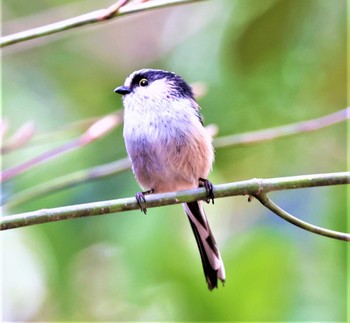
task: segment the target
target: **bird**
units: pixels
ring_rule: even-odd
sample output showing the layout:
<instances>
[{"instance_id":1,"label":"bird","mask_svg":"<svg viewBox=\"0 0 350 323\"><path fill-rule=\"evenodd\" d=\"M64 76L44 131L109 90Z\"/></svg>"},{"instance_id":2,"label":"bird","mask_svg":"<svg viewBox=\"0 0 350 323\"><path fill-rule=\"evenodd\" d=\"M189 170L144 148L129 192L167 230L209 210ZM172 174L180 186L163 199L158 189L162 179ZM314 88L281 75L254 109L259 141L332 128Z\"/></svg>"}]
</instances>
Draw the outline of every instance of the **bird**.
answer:
<instances>
[{"instance_id":1,"label":"bird","mask_svg":"<svg viewBox=\"0 0 350 323\"><path fill-rule=\"evenodd\" d=\"M128 156L131 161L133 172L139 185L144 191L136 194L135 196L142 211L146 212L146 202L145 195L153 193L162 193L205 187L208 195L207 203L210 199L214 202L213 186L207 178L214 160L214 150L212 144L212 138L204 126L199 104L196 102L192 88L183 78L173 72L157 69L145 68L133 72L125 80L124 84L116 88L114 92L122 95L124 124L123 125L123 135ZM208 288L210 291L218 287L218 279L224 284L226 277L224 265L216 242L211 230L201 201L182 203L197 243Z\"/></svg>"}]
</instances>

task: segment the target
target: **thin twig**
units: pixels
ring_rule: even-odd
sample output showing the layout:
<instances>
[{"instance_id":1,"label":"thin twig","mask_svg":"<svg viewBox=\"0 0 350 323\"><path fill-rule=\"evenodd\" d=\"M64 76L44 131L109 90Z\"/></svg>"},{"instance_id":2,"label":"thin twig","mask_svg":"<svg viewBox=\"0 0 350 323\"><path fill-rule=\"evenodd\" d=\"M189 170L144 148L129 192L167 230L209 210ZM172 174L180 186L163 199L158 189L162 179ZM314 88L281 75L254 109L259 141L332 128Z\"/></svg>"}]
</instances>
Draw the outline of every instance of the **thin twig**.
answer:
<instances>
[{"instance_id":1,"label":"thin twig","mask_svg":"<svg viewBox=\"0 0 350 323\"><path fill-rule=\"evenodd\" d=\"M260 143L261 142L302 133L315 131L344 121L350 118L350 107L349 107L322 117L306 121L296 122L296 123L250 132L216 138L213 143L215 148L221 148L231 146L236 146Z\"/></svg>"},{"instance_id":2,"label":"thin twig","mask_svg":"<svg viewBox=\"0 0 350 323\"><path fill-rule=\"evenodd\" d=\"M6 142L2 144L0 148L1 154L5 154L11 152L20 148L26 145L33 137L35 133L35 123L31 121L28 121L22 125ZM2 141L3 143L3 139L2 137Z\"/></svg>"},{"instance_id":3,"label":"thin twig","mask_svg":"<svg viewBox=\"0 0 350 323\"><path fill-rule=\"evenodd\" d=\"M107 8L104 13L100 15L99 20L99 21L103 21L108 20L114 17L117 13L119 9L125 5L126 5L129 0L120 0L116 3Z\"/></svg>"},{"instance_id":4,"label":"thin twig","mask_svg":"<svg viewBox=\"0 0 350 323\"><path fill-rule=\"evenodd\" d=\"M260 194L256 194L255 197L257 199L261 202L262 205L269 209L275 214L292 224L298 227L313 233L335 239L346 241L350 241L350 234L345 233L331 230L320 227L301 220L292 215L281 208L269 199L266 194L262 193Z\"/></svg>"},{"instance_id":5,"label":"thin twig","mask_svg":"<svg viewBox=\"0 0 350 323\"><path fill-rule=\"evenodd\" d=\"M105 116L96 116L94 117L89 117L85 119L74 121L71 123L63 125L59 128L50 132L41 134L39 133L31 139L30 145L23 147L19 147L15 150L22 149L28 147L30 148L37 145L47 144L49 142L53 142L59 140L57 139L62 139L76 135L78 135L84 132L91 126L96 122ZM112 114L117 115L121 117L123 111L119 110Z\"/></svg>"},{"instance_id":6,"label":"thin twig","mask_svg":"<svg viewBox=\"0 0 350 323\"><path fill-rule=\"evenodd\" d=\"M182 4L201 1L199 0L156 0L139 3L131 3L124 6L124 4L128 1L122 0L106 9L102 9L65 20L44 26L31 29L17 33L5 36L0 38L0 48L13 44L37 38L86 25L91 24L104 22L113 18L142 11Z\"/></svg>"},{"instance_id":7,"label":"thin twig","mask_svg":"<svg viewBox=\"0 0 350 323\"><path fill-rule=\"evenodd\" d=\"M29 188L13 195L8 202L4 201L7 207L11 208L42 196L48 195L60 190L66 189L95 179L99 179L117 174L123 171L130 169L131 165L129 158L125 158L113 162L77 171L51 180Z\"/></svg>"},{"instance_id":8,"label":"thin twig","mask_svg":"<svg viewBox=\"0 0 350 323\"><path fill-rule=\"evenodd\" d=\"M140 209L135 197L122 199L68 206L50 209L46 209L20 214L5 216L0 219L0 229L5 230L37 224L84 217ZM220 198L230 196L243 195L262 196L268 192L310 187L349 184L350 182L350 172L343 172L341 173L335 173L297 176L271 179L255 179L232 183L218 185L214 186L214 193L216 198ZM198 188L198 189L160 194L155 194L147 195L147 208L157 207L165 205L176 204L206 199L206 193L205 188ZM350 237L348 233L338 233L334 231L332 234L326 236L338 239L349 241ZM308 228L300 226L304 229Z\"/></svg>"},{"instance_id":9,"label":"thin twig","mask_svg":"<svg viewBox=\"0 0 350 323\"><path fill-rule=\"evenodd\" d=\"M79 137L58 147L43 153L33 158L22 163L5 170L0 174L0 183L8 180L36 166L57 156L77 148L82 147L104 136L118 125L121 124L121 117L117 114L111 114L102 118L96 122L91 126Z\"/></svg>"}]
</instances>

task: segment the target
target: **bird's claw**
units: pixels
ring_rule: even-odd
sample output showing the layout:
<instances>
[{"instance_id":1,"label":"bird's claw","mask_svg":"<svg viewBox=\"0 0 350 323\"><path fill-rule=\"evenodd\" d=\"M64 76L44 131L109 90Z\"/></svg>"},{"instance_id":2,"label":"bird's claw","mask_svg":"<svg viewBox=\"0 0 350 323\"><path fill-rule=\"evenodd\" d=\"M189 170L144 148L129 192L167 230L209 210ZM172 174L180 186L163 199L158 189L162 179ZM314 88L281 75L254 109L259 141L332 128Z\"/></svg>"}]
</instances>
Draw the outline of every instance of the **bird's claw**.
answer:
<instances>
[{"instance_id":1,"label":"bird's claw","mask_svg":"<svg viewBox=\"0 0 350 323\"><path fill-rule=\"evenodd\" d=\"M135 194L135 196L137 203L139 206L141 211L145 214L147 214L147 210L145 206L142 204L146 204L146 200L143 192L139 192Z\"/></svg>"},{"instance_id":2,"label":"bird's claw","mask_svg":"<svg viewBox=\"0 0 350 323\"><path fill-rule=\"evenodd\" d=\"M207 203L210 203L211 200L212 204L214 204L214 191L213 184L208 180L203 178L199 178L200 186L200 187L204 187L206 191L207 195L206 200Z\"/></svg>"},{"instance_id":3,"label":"bird's claw","mask_svg":"<svg viewBox=\"0 0 350 323\"><path fill-rule=\"evenodd\" d=\"M154 191L152 188L151 190L143 192L139 192L135 194L135 196L137 203L139 206L141 211L145 214L147 214L147 208L145 207L146 201L145 196L146 194L150 194L154 192Z\"/></svg>"}]
</instances>

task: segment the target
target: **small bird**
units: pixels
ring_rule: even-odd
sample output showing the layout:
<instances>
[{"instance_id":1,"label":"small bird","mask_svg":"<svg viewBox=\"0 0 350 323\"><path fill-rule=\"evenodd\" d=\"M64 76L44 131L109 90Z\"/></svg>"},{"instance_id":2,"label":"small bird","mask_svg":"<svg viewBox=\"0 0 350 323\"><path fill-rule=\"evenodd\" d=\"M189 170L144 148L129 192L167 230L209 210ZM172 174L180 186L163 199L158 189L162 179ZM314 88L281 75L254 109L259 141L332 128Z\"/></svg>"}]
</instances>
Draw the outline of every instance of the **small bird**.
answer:
<instances>
[{"instance_id":1,"label":"small bird","mask_svg":"<svg viewBox=\"0 0 350 323\"><path fill-rule=\"evenodd\" d=\"M214 154L211 137L204 127L199 105L195 100L192 88L179 76L172 72L153 69L141 69L129 75L122 86L117 87L114 91L123 96L124 114L124 122L123 135L128 155L132 163L132 169L139 184L145 191L136 194L136 198L142 211L146 212L145 203L145 194L169 192L196 188L202 185L206 188L209 200L214 198L212 184L206 179L211 169L214 158ZM187 215L196 239L200 253L205 276L209 290L217 288L218 279L225 283L225 272L224 265L201 202L197 201L182 204Z\"/></svg>"}]
</instances>

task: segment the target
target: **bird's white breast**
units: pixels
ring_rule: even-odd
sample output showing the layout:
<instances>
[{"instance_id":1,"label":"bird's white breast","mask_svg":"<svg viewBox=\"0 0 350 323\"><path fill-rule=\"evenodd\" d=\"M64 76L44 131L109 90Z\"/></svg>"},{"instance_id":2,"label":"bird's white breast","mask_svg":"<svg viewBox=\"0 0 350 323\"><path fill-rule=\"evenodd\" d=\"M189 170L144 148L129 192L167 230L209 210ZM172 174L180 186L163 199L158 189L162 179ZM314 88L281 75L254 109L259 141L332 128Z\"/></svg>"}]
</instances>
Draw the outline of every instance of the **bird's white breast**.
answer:
<instances>
[{"instance_id":1,"label":"bird's white breast","mask_svg":"<svg viewBox=\"0 0 350 323\"><path fill-rule=\"evenodd\" d=\"M198 186L198 177L207 177L212 164L213 154L210 137L201 123L194 107L190 106L188 99L180 99L171 101L163 100L152 100L148 98L126 98L124 100L124 128L123 133L127 150L133 166L133 170L140 185L146 189L155 189L159 191L169 191L194 187Z\"/></svg>"}]
</instances>

